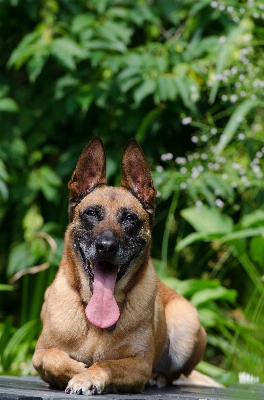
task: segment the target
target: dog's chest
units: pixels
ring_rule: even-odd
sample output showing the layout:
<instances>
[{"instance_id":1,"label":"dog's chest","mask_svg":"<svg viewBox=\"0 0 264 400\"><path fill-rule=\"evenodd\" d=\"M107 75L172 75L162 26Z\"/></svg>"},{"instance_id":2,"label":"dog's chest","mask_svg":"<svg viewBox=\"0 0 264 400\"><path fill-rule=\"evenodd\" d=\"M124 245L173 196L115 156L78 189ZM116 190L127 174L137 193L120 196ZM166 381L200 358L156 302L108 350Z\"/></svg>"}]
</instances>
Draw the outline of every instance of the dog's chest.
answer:
<instances>
[{"instance_id":1,"label":"dog's chest","mask_svg":"<svg viewBox=\"0 0 264 400\"><path fill-rule=\"evenodd\" d=\"M78 349L70 354L71 357L86 364L88 366L90 366L96 362L112 359L119 359L124 357L132 351L130 344L126 343L124 340L120 339L118 335L113 332L109 332L92 328L89 331L86 339Z\"/></svg>"}]
</instances>

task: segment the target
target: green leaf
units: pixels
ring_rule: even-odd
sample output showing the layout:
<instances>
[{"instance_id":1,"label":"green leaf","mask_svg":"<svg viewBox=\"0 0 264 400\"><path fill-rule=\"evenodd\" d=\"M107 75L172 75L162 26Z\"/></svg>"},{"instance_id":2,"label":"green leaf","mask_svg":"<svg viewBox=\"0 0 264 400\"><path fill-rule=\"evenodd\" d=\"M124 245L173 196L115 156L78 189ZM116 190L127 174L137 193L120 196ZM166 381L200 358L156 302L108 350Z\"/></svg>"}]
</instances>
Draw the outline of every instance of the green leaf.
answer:
<instances>
[{"instance_id":1,"label":"green leaf","mask_svg":"<svg viewBox=\"0 0 264 400\"><path fill-rule=\"evenodd\" d=\"M14 289L15 288L11 285L5 284L0 284L0 291L13 291Z\"/></svg>"},{"instance_id":2,"label":"green leaf","mask_svg":"<svg viewBox=\"0 0 264 400\"><path fill-rule=\"evenodd\" d=\"M226 41L225 43L221 45L218 57L217 58L215 63L216 67L215 75L218 76L222 74L226 65L229 60L230 56L230 54L234 49L234 45L235 41L240 34L246 30L240 26L232 29L228 36L227 35ZM210 92L209 103L211 103L212 104L215 100L219 88L220 82L218 78L217 80L215 80Z\"/></svg>"},{"instance_id":3,"label":"green leaf","mask_svg":"<svg viewBox=\"0 0 264 400\"><path fill-rule=\"evenodd\" d=\"M25 242L24 242L17 245L11 250L8 261L7 272L7 276L10 277L12 276L19 271L33 266L35 260L32 254L32 252L29 244Z\"/></svg>"},{"instance_id":4,"label":"green leaf","mask_svg":"<svg viewBox=\"0 0 264 400\"><path fill-rule=\"evenodd\" d=\"M61 37L63 38L54 39L51 46L51 53L54 57L58 59L63 66L71 70L73 70L76 68L76 64L75 60L84 58L85 53L82 47L78 45L75 41L68 37Z\"/></svg>"},{"instance_id":5,"label":"green leaf","mask_svg":"<svg viewBox=\"0 0 264 400\"><path fill-rule=\"evenodd\" d=\"M233 137L237 131L238 128L241 123L245 118L248 113L253 109L257 107L262 106L262 108L264 104L262 101L258 100L246 100L238 106L235 110L224 129L219 142L216 147L216 148L215 152L216 156L221 154Z\"/></svg>"},{"instance_id":6,"label":"green leaf","mask_svg":"<svg viewBox=\"0 0 264 400\"><path fill-rule=\"evenodd\" d=\"M45 55L45 56L39 53L35 53L29 61L27 65L27 68L29 75L30 82L33 83L35 82L37 78L40 74L45 64L48 55Z\"/></svg>"},{"instance_id":7,"label":"green leaf","mask_svg":"<svg viewBox=\"0 0 264 400\"><path fill-rule=\"evenodd\" d=\"M136 103L136 104L140 104L147 96L154 93L156 85L154 80L149 78L150 79L146 79L134 92L134 99Z\"/></svg>"},{"instance_id":8,"label":"green leaf","mask_svg":"<svg viewBox=\"0 0 264 400\"><path fill-rule=\"evenodd\" d=\"M236 299L238 293L234 290L229 289L229 290L221 286L218 287L213 289L205 289L196 293L192 296L190 300L192 304L196 307L199 307L204 304L209 302L209 303L215 300L223 299L229 301L230 303L234 303Z\"/></svg>"},{"instance_id":9,"label":"green leaf","mask_svg":"<svg viewBox=\"0 0 264 400\"><path fill-rule=\"evenodd\" d=\"M40 32L36 31L34 31L24 36L24 37L19 44L11 54L7 64L8 67L15 67L19 70L26 62L35 52L36 48L36 44L40 38L41 37Z\"/></svg>"},{"instance_id":10,"label":"green leaf","mask_svg":"<svg viewBox=\"0 0 264 400\"><path fill-rule=\"evenodd\" d=\"M195 242L199 241L203 240L201 241L210 242L218 239L223 235L220 233L215 233L199 232L195 232L188 235L183 239L178 242L175 248L175 251L179 252L180 251L185 247Z\"/></svg>"},{"instance_id":11,"label":"green leaf","mask_svg":"<svg viewBox=\"0 0 264 400\"><path fill-rule=\"evenodd\" d=\"M15 332L6 345L1 358L1 361L4 366L4 367L6 371L9 367L11 363L17 354L18 350L18 346L25 340L29 343L33 340L33 338L40 329L40 321L38 320L33 320L28 322L22 326Z\"/></svg>"},{"instance_id":12,"label":"green leaf","mask_svg":"<svg viewBox=\"0 0 264 400\"><path fill-rule=\"evenodd\" d=\"M4 98L0 98L0 112L16 112L20 109L19 108L17 104L13 99L6 97Z\"/></svg>"},{"instance_id":13,"label":"green leaf","mask_svg":"<svg viewBox=\"0 0 264 400\"><path fill-rule=\"evenodd\" d=\"M193 207L185 209L181 211L181 216L190 223L197 232L203 233L220 233L224 234L232 232L233 228L233 220L228 216L220 213L217 209L213 209L204 205L200 207Z\"/></svg>"},{"instance_id":14,"label":"green leaf","mask_svg":"<svg viewBox=\"0 0 264 400\"><path fill-rule=\"evenodd\" d=\"M245 239L249 237L259 236L263 236L264 234L264 227L258 227L256 228L250 228L237 231L224 236L220 239L219 239L217 243L218 245L222 245L222 244L235 239Z\"/></svg>"},{"instance_id":15,"label":"green leaf","mask_svg":"<svg viewBox=\"0 0 264 400\"><path fill-rule=\"evenodd\" d=\"M261 265L263 266L264 264L264 238L260 237L255 237L250 241L249 250L249 254L253 261L257 262Z\"/></svg>"},{"instance_id":16,"label":"green leaf","mask_svg":"<svg viewBox=\"0 0 264 400\"><path fill-rule=\"evenodd\" d=\"M88 28L92 26L95 19L95 16L91 14L85 13L87 14L82 14L78 15L74 18L73 19L71 23L71 29L73 33L81 33L87 29L85 28Z\"/></svg>"},{"instance_id":17,"label":"green leaf","mask_svg":"<svg viewBox=\"0 0 264 400\"><path fill-rule=\"evenodd\" d=\"M219 320L219 316L217 312L216 311L205 308L202 308L198 310L199 314L199 318L202 325L205 329L210 328L216 327L217 329L217 324Z\"/></svg>"},{"instance_id":18,"label":"green leaf","mask_svg":"<svg viewBox=\"0 0 264 400\"><path fill-rule=\"evenodd\" d=\"M259 224L263 225L264 223L264 211L262 210L256 210L252 212L243 216L240 220L240 223L241 227L246 228L247 228L253 225L259 225Z\"/></svg>"}]
</instances>

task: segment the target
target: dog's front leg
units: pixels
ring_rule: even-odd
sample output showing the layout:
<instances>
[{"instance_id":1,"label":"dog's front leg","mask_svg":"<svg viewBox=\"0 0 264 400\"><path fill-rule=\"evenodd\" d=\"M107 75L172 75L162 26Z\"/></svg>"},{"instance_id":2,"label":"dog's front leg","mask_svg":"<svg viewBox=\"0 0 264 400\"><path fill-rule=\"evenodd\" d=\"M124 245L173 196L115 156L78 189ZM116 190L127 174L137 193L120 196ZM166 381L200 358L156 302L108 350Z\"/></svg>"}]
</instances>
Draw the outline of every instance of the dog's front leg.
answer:
<instances>
[{"instance_id":1,"label":"dog's front leg","mask_svg":"<svg viewBox=\"0 0 264 400\"><path fill-rule=\"evenodd\" d=\"M94 364L84 372L76 375L70 380L66 389L66 393L70 394L83 394L87 395L96 394L100 394L104 392L108 393L127 392L140 392L144 390L145 385L149 378L151 373L151 366L146 361L139 357L134 357L118 360L113 360L98 362Z\"/></svg>"},{"instance_id":2,"label":"dog's front leg","mask_svg":"<svg viewBox=\"0 0 264 400\"><path fill-rule=\"evenodd\" d=\"M32 361L35 368L38 372L43 380L48 383L53 387L65 388L67 385L69 380L74 376L81 373L86 370L85 364L77 361L71 358L67 353L56 348L43 349L36 350Z\"/></svg>"}]
</instances>

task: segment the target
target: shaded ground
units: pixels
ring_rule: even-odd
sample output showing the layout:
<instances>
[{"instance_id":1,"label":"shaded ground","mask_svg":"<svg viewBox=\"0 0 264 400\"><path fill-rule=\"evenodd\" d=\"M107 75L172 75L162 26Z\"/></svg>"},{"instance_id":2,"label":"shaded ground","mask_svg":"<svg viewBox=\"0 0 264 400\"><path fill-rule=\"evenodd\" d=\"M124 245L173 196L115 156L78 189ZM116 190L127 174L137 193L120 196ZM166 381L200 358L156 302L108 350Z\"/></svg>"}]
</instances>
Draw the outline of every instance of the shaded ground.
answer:
<instances>
[{"instance_id":1,"label":"shaded ground","mask_svg":"<svg viewBox=\"0 0 264 400\"><path fill-rule=\"evenodd\" d=\"M43 382L37 377L22 377L0 376L0 400L37 400L76 399L80 400L93 397L97 400L142 400L146 399L165 400L226 400L230 399L245 400L264 400L264 385L237 385L227 388L189 387L170 386L162 389L158 389L149 387L141 394L109 394L93 396L87 396L67 395L62 391L49 389L48 385Z\"/></svg>"}]
</instances>

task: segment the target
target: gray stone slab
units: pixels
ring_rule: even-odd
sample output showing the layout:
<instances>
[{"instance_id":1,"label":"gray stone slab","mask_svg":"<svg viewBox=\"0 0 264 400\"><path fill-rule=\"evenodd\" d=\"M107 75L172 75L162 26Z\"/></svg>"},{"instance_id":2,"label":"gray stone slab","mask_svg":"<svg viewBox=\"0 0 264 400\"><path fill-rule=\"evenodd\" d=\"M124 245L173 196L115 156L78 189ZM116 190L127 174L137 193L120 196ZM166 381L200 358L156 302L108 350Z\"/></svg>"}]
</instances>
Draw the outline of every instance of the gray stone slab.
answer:
<instances>
[{"instance_id":1,"label":"gray stone slab","mask_svg":"<svg viewBox=\"0 0 264 400\"><path fill-rule=\"evenodd\" d=\"M216 388L187 386L170 386L165 388L159 389L148 386L142 394L108 394L93 396L66 395L63 391L52 389L38 377L22 377L0 376L0 400L58 400L65 399L70 400L74 399L83 400L90 398L97 400L183 400L260 400L264 400L264 385L234 385L228 388Z\"/></svg>"}]
</instances>

